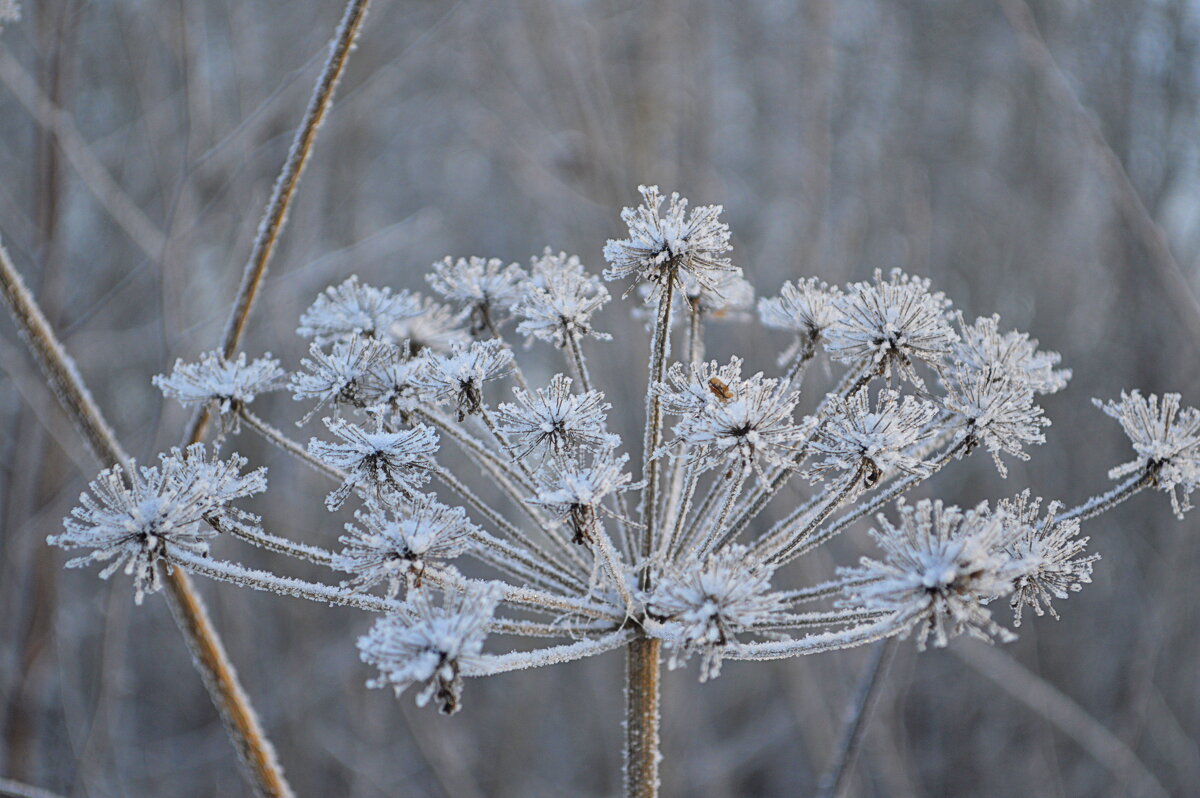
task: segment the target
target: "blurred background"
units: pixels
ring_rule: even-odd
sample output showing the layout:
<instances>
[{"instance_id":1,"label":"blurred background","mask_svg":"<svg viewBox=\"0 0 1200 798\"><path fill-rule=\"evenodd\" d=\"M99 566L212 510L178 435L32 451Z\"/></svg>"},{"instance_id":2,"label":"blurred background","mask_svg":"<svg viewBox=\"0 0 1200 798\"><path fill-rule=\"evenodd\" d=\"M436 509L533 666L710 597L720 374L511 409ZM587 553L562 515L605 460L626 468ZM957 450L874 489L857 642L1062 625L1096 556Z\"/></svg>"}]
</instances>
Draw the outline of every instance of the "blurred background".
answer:
<instances>
[{"instance_id":1,"label":"blurred background","mask_svg":"<svg viewBox=\"0 0 1200 798\"><path fill-rule=\"evenodd\" d=\"M306 348L294 334L297 318L322 287L356 273L370 284L421 289L428 264L450 253L525 261L546 246L576 252L597 271L604 239L624 234L617 214L644 182L725 207L738 262L763 296L801 275L845 283L895 265L932 278L968 316L996 313L1061 354L1076 375L1066 391L1047 398L1048 442L1001 481L985 456L949 470L924 492L960 504L1032 490L1073 503L1107 487L1106 469L1130 458L1121 430L1089 402L1134 387L1200 402L1200 313L1193 294L1200 279L1200 4L1182 1L752 0L524 0L514 3L377 0L321 135L245 342L252 357L269 350L294 369ZM0 36L0 234L129 450L145 462L180 439L187 414L152 388L151 376L216 345L260 216L341 12L338 3L286 0L175 2L30 1ZM1103 796L1189 794L1200 781L1200 550L1196 513L1178 523L1164 495L1145 495L1084 527L1101 555L1091 587L1058 606L1064 620L1028 619L1017 643L993 649L964 640L919 656L911 642L898 647L849 786L849 795ZM212 796L245 792L232 751L161 598L134 607L128 579L61 569L67 555L45 545L97 469L37 374L6 315L0 339L0 774L74 796ZM450 720L362 684L370 675L353 644L371 620L361 613L204 583L200 585L297 791L307 796L603 796L620 792L621 656L469 682L465 710ZM830 760L843 712L869 652L859 650L770 664L727 663L719 680L698 685L695 667L666 674L663 781L667 795L808 795ZM331 546L343 520L324 511L320 481L246 434L226 445L271 468L271 490L252 505L276 530ZM645 342L599 350L597 381L618 406L639 406ZM769 369L785 340L752 324L713 327L711 354L745 353L750 370ZM788 571L785 582L811 584L873 549L861 528ZM306 410L283 394L264 398L262 412L286 429ZM629 334L628 303L612 302L598 326ZM222 543L221 554L265 567L265 552ZM537 347L525 359L550 373L552 352Z\"/></svg>"}]
</instances>

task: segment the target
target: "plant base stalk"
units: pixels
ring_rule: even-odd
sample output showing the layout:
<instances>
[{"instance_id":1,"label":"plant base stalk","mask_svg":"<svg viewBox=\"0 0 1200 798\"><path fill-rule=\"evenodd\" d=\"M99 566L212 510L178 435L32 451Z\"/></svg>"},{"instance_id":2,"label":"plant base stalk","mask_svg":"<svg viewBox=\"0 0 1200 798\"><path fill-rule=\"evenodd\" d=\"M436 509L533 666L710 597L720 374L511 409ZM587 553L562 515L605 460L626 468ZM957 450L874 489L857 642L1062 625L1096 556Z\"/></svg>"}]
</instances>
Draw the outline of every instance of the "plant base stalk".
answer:
<instances>
[{"instance_id":1,"label":"plant base stalk","mask_svg":"<svg viewBox=\"0 0 1200 798\"><path fill-rule=\"evenodd\" d=\"M661 641L640 635L628 645L626 675L626 718L625 795L629 798L655 798L659 792L659 773L660 747L659 734L660 712L659 700L660 684L660 655Z\"/></svg>"}]
</instances>

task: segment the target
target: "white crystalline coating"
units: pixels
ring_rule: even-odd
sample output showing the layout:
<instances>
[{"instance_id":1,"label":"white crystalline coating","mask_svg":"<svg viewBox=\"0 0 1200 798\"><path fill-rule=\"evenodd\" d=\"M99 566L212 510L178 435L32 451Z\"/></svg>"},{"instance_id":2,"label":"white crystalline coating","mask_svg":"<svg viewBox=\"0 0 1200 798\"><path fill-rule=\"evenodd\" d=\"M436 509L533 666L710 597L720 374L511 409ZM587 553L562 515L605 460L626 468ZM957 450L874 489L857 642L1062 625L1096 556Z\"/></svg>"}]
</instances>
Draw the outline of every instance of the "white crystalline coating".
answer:
<instances>
[{"instance_id":1,"label":"white crystalline coating","mask_svg":"<svg viewBox=\"0 0 1200 798\"><path fill-rule=\"evenodd\" d=\"M224 418L235 412L238 407L253 402L256 396L282 387L286 375L278 361L268 354L249 363L244 353L239 353L235 360L226 360L218 350L201 354L196 362L190 364L178 358L170 375L156 375L152 383L161 390L165 396L178 400L184 407L210 404Z\"/></svg>"},{"instance_id":2,"label":"white crystalline coating","mask_svg":"<svg viewBox=\"0 0 1200 798\"><path fill-rule=\"evenodd\" d=\"M356 396L364 407L384 409L394 411L410 411L420 404L420 376L426 361L421 358L403 356L387 358L373 367L355 383Z\"/></svg>"},{"instance_id":3,"label":"white crystalline coating","mask_svg":"<svg viewBox=\"0 0 1200 798\"><path fill-rule=\"evenodd\" d=\"M741 382L742 359L734 355L726 365L715 361L709 361L686 366L682 363L673 363L667 371L666 380L654 387L662 402L664 413L680 416L685 416L702 413L709 403L722 399L723 388Z\"/></svg>"},{"instance_id":4,"label":"white crystalline coating","mask_svg":"<svg viewBox=\"0 0 1200 798\"><path fill-rule=\"evenodd\" d=\"M674 668L697 652L701 653L700 681L719 676L723 648L736 642L736 635L757 624L768 624L773 616L784 611L786 606L781 593L772 591L770 582L774 569L758 560L745 547L734 545L702 560L691 556L672 566L659 577L651 594L645 598L647 615L656 623L648 624L647 633L662 639L670 652L669 667Z\"/></svg>"},{"instance_id":5,"label":"white crystalline coating","mask_svg":"<svg viewBox=\"0 0 1200 798\"><path fill-rule=\"evenodd\" d=\"M614 447L621 441L618 437L606 432L606 414L611 408L600 392L594 391L578 394L571 392L572 378L557 373L546 389L536 389L532 395L520 388L512 389L518 403L502 403L496 408L500 430L514 440L518 447L512 454L517 458L534 457L539 464L549 456L561 458L575 455L582 450Z\"/></svg>"},{"instance_id":6,"label":"white crystalline coating","mask_svg":"<svg viewBox=\"0 0 1200 798\"><path fill-rule=\"evenodd\" d=\"M420 684L424 687L416 696L416 703L422 707L435 698L441 714L453 714L461 708L462 676L486 665L482 649L495 607L503 591L493 583L470 583L463 591L445 592L442 606L436 606L428 589L413 590L399 611L376 621L369 633L358 640L361 660L378 668L380 675L367 683L371 687L392 687L397 696L411 685Z\"/></svg>"},{"instance_id":7,"label":"white crystalline coating","mask_svg":"<svg viewBox=\"0 0 1200 798\"><path fill-rule=\"evenodd\" d=\"M914 367L916 361L922 361L937 369L959 340L945 318L949 302L941 292L930 293L930 280L910 276L895 268L885 281L880 270L875 273L874 282L860 282L849 286L847 292L835 300L839 314L825 331L825 348L835 360L866 368L878 368L887 377L894 371L921 389L924 384Z\"/></svg>"},{"instance_id":8,"label":"white crystalline coating","mask_svg":"<svg viewBox=\"0 0 1200 798\"><path fill-rule=\"evenodd\" d=\"M346 472L344 483L327 496L326 505L332 511L337 510L354 490L360 490L386 504L397 504L427 481L434 466L433 458L439 447L437 433L429 426L417 425L410 429L394 432L378 429L372 432L341 418L335 419L326 418L323 423L342 443L333 443L311 438L307 451L314 457L333 468Z\"/></svg>"},{"instance_id":9,"label":"white crystalline coating","mask_svg":"<svg viewBox=\"0 0 1200 798\"><path fill-rule=\"evenodd\" d=\"M931 435L929 424L938 410L931 402L909 395L902 397L897 391L887 389L880 391L873 410L866 390L859 391L847 399L833 398L829 416L817 429L811 449L818 458L809 470L810 476L818 478L831 471L851 472L864 468L864 486L871 487L886 475L898 472L910 475L924 476L930 474L930 467L918 457L910 454L908 450Z\"/></svg>"},{"instance_id":10,"label":"white crystalline coating","mask_svg":"<svg viewBox=\"0 0 1200 798\"><path fill-rule=\"evenodd\" d=\"M139 605L145 592L156 592L160 586L156 564L168 546L202 555L208 552L207 540L217 533L204 519L209 518L217 524L247 530L258 527L258 517L230 506L230 502L266 490L265 468L241 473L248 460L235 454L226 460L208 459L204 443L160 455L159 467L116 466L103 470L80 497L80 503L64 521L65 532L48 537L48 543L66 549L89 548L89 553L69 561L66 567L80 567L93 562L110 562L99 575L106 580L121 567L134 577L135 599Z\"/></svg>"},{"instance_id":11,"label":"white crystalline coating","mask_svg":"<svg viewBox=\"0 0 1200 798\"><path fill-rule=\"evenodd\" d=\"M693 312L699 312L705 322L744 322L752 317L750 312L754 304L754 286L744 279L742 269L735 267L731 270L714 275L712 288L702 286L687 272L682 273L679 289L673 293L673 310L671 320L673 326L688 326ZM636 288L642 304L632 310L632 316L645 322L649 331L656 322L658 293L656 285L644 284Z\"/></svg>"},{"instance_id":12,"label":"white crystalline coating","mask_svg":"<svg viewBox=\"0 0 1200 798\"><path fill-rule=\"evenodd\" d=\"M433 270L426 278L432 289L448 300L466 305L484 305L494 308L506 307L518 298L522 291L522 284L527 276L524 270L516 263L505 265L501 259L474 257L454 259L447 257L431 266Z\"/></svg>"},{"instance_id":13,"label":"white crystalline coating","mask_svg":"<svg viewBox=\"0 0 1200 798\"><path fill-rule=\"evenodd\" d=\"M517 332L530 338L546 341L563 348L568 342L567 336L578 338L589 336L603 340L611 340L611 335L595 331L591 325L591 316L610 300L610 294L597 277L586 272L578 257L561 252L555 255L548 247L541 256L531 259L531 275L510 307L512 312L519 320Z\"/></svg>"},{"instance_id":14,"label":"white crystalline coating","mask_svg":"<svg viewBox=\"0 0 1200 798\"><path fill-rule=\"evenodd\" d=\"M1039 617L1047 612L1056 619L1060 618L1051 603L1054 598L1066 600L1071 592L1079 592L1084 584L1090 583L1094 564L1101 557L1096 554L1081 556L1089 541L1089 537L1079 537L1080 523L1078 519L1059 520L1055 518L1061 506L1055 502L1049 503L1045 516L1040 518L1041 499L1031 500L1027 489L1013 499L1000 500L996 511L1005 517L1011 529L1005 551L1013 559L1014 588L1010 603L1014 611L1014 626L1021 626L1023 607L1030 606Z\"/></svg>"},{"instance_id":15,"label":"white crystalline coating","mask_svg":"<svg viewBox=\"0 0 1200 798\"><path fill-rule=\"evenodd\" d=\"M389 509L373 502L355 513L356 523L346 523L347 534L338 539L345 546L333 562L333 567L355 575L346 585L356 590L364 591L383 581L388 584L386 594L390 599L396 595L407 577L411 577L419 587L426 565L431 562L452 559L460 555L469 548L472 537L479 534L479 529L469 521L463 508L445 506L431 494L419 494L416 498L403 504L400 509Z\"/></svg>"},{"instance_id":16,"label":"white crystalline coating","mask_svg":"<svg viewBox=\"0 0 1200 798\"><path fill-rule=\"evenodd\" d=\"M1012 633L996 624L985 604L1012 591L1014 578L1020 573L1005 549L1012 532L1003 513L989 513L986 503L966 512L938 501L921 500L914 506L901 500L896 504L901 518L897 527L882 514L878 516L879 527L870 532L884 551L883 561L863 557L859 568L842 568L838 571L846 583L842 605L911 619L908 634L916 626L918 647L923 650L931 634L935 646L944 647L950 638L964 633L989 641L994 637L1007 641L1013 639Z\"/></svg>"},{"instance_id":17,"label":"white crystalline coating","mask_svg":"<svg viewBox=\"0 0 1200 798\"><path fill-rule=\"evenodd\" d=\"M407 344L412 354L421 354L427 350L437 353L449 352L454 346L465 345L472 339L463 325L465 313L456 311L446 305L425 297L420 300L420 312L414 316L397 321L390 326L389 333L392 341L399 345Z\"/></svg>"},{"instance_id":18,"label":"white crystalline coating","mask_svg":"<svg viewBox=\"0 0 1200 798\"><path fill-rule=\"evenodd\" d=\"M680 282L680 274L687 274L705 289L716 290L719 284L718 275L736 269L724 254L730 250L728 226L719 220L722 206L698 206L687 215L688 201L674 192L670 197L665 215L659 215L663 199L657 186L638 186L643 198L643 205L622 210L621 217L628 227L629 239L608 240L603 255L611 267L603 273L606 280L615 280L633 277L643 279L662 288L668 275L675 273L675 281Z\"/></svg>"},{"instance_id":19,"label":"white crystalline coating","mask_svg":"<svg viewBox=\"0 0 1200 798\"><path fill-rule=\"evenodd\" d=\"M1054 368L1062 361L1058 352L1038 351L1038 341L1021 332L1011 331L1003 334L999 332L999 315L977 318L973 324L967 325L961 313L957 315L962 337L954 349L953 360L977 371L991 368L1005 375L1016 384L1027 386L1036 394L1054 393L1065 388L1071 376L1071 370Z\"/></svg>"},{"instance_id":20,"label":"white crystalline coating","mask_svg":"<svg viewBox=\"0 0 1200 798\"><path fill-rule=\"evenodd\" d=\"M482 405L482 387L485 382L505 376L512 370L513 353L500 339L491 339L484 341L474 341L467 345L457 345L444 355L428 352L424 355L425 366L417 380L423 392L433 401L443 403L455 403L460 420L479 411Z\"/></svg>"},{"instance_id":21,"label":"white crystalline coating","mask_svg":"<svg viewBox=\"0 0 1200 798\"><path fill-rule=\"evenodd\" d=\"M835 286L830 286L815 277L783 283L778 297L761 298L758 303L758 310L761 323L766 327L792 332L797 336L795 343L779 357L780 365L789 361L804 347L811 347L824 338L825 331L839 318L838 302L842 292Z\"/></svg>"},{"instance_id":22,"label":"white crystalline coating","mask_svg":"<svg viewBox=\"0 0 1200 798\"><path fill-rule=\"evenodd\" d=\"M388 287L381 289L359 283L357 276L352 276L340 284L326 288L300 318L299 336L314 339L315 344L324 345L337 341L344 341L354 336L390 340L390 331L393 325L421 314L423 310L419 298L405 290L394 295Z\"/></svg>"},{"instance_id":23,"label":"white crystalline coating","mask_svg":"<svg viewBox=\"0 0 1200 798\"><path fill-rule=\"evenodd\" d=\"M316 342L309 347L310 359L302 359L301 364L309 373L297 372L292 374L289 386L296 400L317 399L317 404L305 417L305 421L327 404L345 404L356 407L362 407L368 404L361 388L374 371L399 358L397 347L369 338L354 336L347 340L334 342L327 354Z\"/></svg>"},{"instance_id":24,"label":"white crystalline coating","mask_svg":"<svg viewBox=\"0 0 1200 798\"><path fill-rule=\"evenodd\" d=\"M1181 406L1181 395L1174 393L1144 397L1139 391L1122 392L1120 400L1105 403L1093 398L1094 404L1119 423L1131 442L1138 457L1109 471L1110 479L1120 479L1143 470L1152 470L1155 486L1170 495L1175 514L1180 517L1191 507L1190 496L1200 482L1200 410Z\"/></svg>"},{"instance_id":25,"label":"white crystalline coating","mask_svg":"<svg viewBox=\"0 0 1200 798\"><path fill-rule=\"evenodd\" d=\"M616 455L610 448L595 449L589 458L571 458L561 461L551 460L538 475L538 494L530 501L549 507L560 516L566 516L575 508L597 508L606 496L633 488L631 475L623 471L628 460L628 455Z\"/></svg>"},{"instance_id":26,"label":"white crystalline coating","mask_svg":"<svg viewBox=\"0 0 1200 798\"><path fill-rule=\"evenodd\" d=\"M1030 457L1023 447L1028 444L1042 444L1045 440L1042 429L1050 423L1043 415L1042 408L1035 403L1033 391L1026 385L1016 383L1004 373L990 366L981 371L959 366L951 371L946 382L948 386L943 406L959 420L975 442L983 446L991 453L997 469L1002 476L1007 476L1007 470L999 455L1005 453L1026 461Z\"/></svg>"}]
</instances>

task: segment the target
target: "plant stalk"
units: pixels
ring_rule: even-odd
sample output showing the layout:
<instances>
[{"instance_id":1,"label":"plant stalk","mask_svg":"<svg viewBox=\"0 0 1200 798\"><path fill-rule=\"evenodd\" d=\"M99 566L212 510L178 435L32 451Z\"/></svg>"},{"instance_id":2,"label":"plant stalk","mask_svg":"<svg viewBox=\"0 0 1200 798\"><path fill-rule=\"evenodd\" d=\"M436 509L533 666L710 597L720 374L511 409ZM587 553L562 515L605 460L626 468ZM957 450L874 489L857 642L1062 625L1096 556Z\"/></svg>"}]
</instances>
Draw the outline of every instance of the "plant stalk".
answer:
<instances>
[{"instance_id":1,"label":"plant stalk","mask_svg":"<svg viewBox=\"0 0 1200 798\"><path fill-rule=\"evenodd\" d=\"M640 634L628 644L626 664L626 714L625 795L629 798L655 798L659 793L659 777L660 743L659 736L660 714L659 696L660 688L660 655L661 641Z\"/></svg>"}]
</instances>

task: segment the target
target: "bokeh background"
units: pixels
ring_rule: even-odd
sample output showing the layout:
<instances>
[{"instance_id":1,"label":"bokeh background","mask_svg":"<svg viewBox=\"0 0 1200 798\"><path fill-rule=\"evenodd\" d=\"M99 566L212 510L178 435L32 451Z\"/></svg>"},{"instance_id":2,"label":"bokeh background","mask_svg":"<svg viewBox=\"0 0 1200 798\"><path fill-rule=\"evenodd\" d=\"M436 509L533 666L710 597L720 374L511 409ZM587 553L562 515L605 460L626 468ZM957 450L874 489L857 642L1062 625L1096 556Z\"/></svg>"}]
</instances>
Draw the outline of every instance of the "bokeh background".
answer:
<instances>
[{"instance_id":1,"label":"bokeh background","mask_svg":"<svg viewBox=\"0 0 1200 798\"><path fill-rule=\"evenodd\" d=\"M1062 354L1076 375L1066 392L1046 398L1049 441L1001 482L984 456L947 472L924 492L963 504L1025 488L1073 503L1106 487L1106 469L1129 458L1121 430L1089 403L1133 387L1199 400L1200 8L1190 1L784 0L525 0L507 3L377 0L317 146L245 343L251 355L271 350L293 369L306 349L293 332L300 313L322 287L356 272L369 283L421 289L427 265L447 254L524 260L547 246L579 253L593 269L641 182L725 206L738 262L763 295L810 273L840 283L895 265L930 277L970 316L996 313ZM266 199L341 11L336 3L303 0L179 2L39 0L0 33L0 233L128 448L144 461L179 441L187 414L165 403L149 378L215 345ZM994 649L961 640L942 652L899 646L848 789L851 795L1093 796L1190 794L1200 782L1200 549L1196 514L1176 522L1164 495L1146 495L1085 526L1102 558L1090 588L1058 606L1065 618L1027 621L1018 642ZM0 774L77 797L242 795L236 760L161 598L135 608L128 580L62 569L66 556L45 544L96 469L3 318L0 340ZM313 796L602 796L620 791L621 656L470 682L464 711L450 720L366 687L353 641L370 623L362 613L204 583L200 586L299 794ZM695 667L666 674L663 779L667 795L810 795L829 759L866 650L778 663L727 665L718 681L698 685ZM343 519L325 513L319 481L246 434L229 445L270 468L271 491L254 505L276 530L331 545ZM645 344L600 349L597 380L618 405L639 406ZM753 370L770 368L782 340L750 324L713 328L712 354L745 353ZM797 584L822 578L872 549L861 528L788 573ZM264 414L287 427L303 410L283 394L264 399ZM612 302L600 326L632 335L627 304ZM270 556L232 544L221 553L263 567ZM526 362L552 367L547 349L533 349Z\"/></svg>"}]
</instances>

